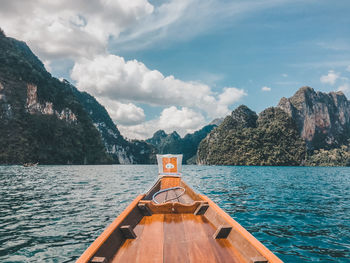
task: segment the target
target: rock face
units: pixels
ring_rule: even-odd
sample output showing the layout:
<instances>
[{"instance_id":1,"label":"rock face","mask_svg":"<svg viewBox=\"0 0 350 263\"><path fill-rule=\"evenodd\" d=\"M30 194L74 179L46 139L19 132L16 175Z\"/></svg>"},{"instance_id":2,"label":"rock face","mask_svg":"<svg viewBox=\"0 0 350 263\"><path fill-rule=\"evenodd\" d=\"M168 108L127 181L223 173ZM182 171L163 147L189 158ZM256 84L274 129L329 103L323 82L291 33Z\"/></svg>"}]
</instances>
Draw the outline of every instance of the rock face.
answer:
<instances>
[{"instance_id":1,"label":"rock face","mask_svg":"<svg viewBox=\"0 0 350 263\"><path fill-rule=\"evenodd\" d=\"M45 104L41 104L38 100L37 93L37 86L32 84L27 84L27 91L26 110L31 114L55 115L58 119L67 121L68 122L72 123L77 121L77 117L76 116L72 111L71 109L67 108L62 109L59 113L57 110L54 110L53 102L45 102Z\"/></svg>"},{"instance_id":2,"label":"rock face","mask_svg":"<svg viewBox=\"0 0 350 263\"><path fill-rule=\"evenodd\" d=\"M26 162L38 162L42 164L85 164L108 163L112 161L104 149L100 136L89 117L72 92L71 87L52 77L45 69L42 63L30 50L25 43L9 38L2 34L0 38L0 92L1 96L0 103L0 164L18 164Z\"/></svg>"},{"instance_id":3,"label":"rock face","mask_svg":"<svg viewBox=\"0 0 350 263\"><path fill-rule=\"evenodd\" d=\"M206 138L200 143L197 154L197 164L222 165L300 165L305 155L305 146L303 141L300 137L295 123L284 111L278 108L268 108L258 115L247 107L243 105L233 111L231 115L226 117L219 127L210 132Z\"/></svg>"},{"instance_id":4,"label":"rock face","mask_svg":"<svg viewBox=\"0 0 350 263\"><path fill-rule=\"evenodd\" d=\"M328 94L320 92L315 92L311 87L303 87L296 92L295 95L290 98L282 98L277 107L283 110L294 119L296 123L301 136L304 139L309 150L322 149L320 148L327 149L337 147L345 143L350 136L350 103L342 92L332 92Z\"/></svg>"},{"instance_id":5,"label":"rock face","mask_svg":"<svg viewBox=\"0 0 350 263\"><path fill-rule=\"evenodd\" d=\"M155 161L155 148L149 144L139 141L128 141L123 138L105 110L93 97L86 93L81 93L72 85L66 81L60 81L49 74L45 69L43 64L31 51L25 43L0 34L0 160L0 164L18 164L26 162L38 162L42 164L86 164L119 163L125 164L138 163L151 163Z\"/></svg>"},{"instance_id":6,"label":"rock face","mask_svg":"<svg viewBox=\"0 0 350 263\"><path fill-rule=\"evenodd\" d=\"M162 130L157 131L152 138L145 140L157 148L157 153L164 154L183 154L183 163L195 163L189 159L195 160L195 158L199 143L218 125L214 125L209 125L205 126L201 129L191 134L187 134L182 139L179 134L175 130L172 134L167 134Z\"/></svg>"},{"instance_id":7,"label":"rock face","mask_svg":"<svg viewBox=\"0 0 350 263\"><path fill-rule=\"evenodd\" d=\"M76 97L83 106L85 110L89 115L92 120L94 125L100 134L107 153L111 155L115 163L122 164L152 164L156 162L156 148L150 144L143 141L135 140L129 141L125 140L111 119L106 110L94 97L85 92L80 92L72 85L67 80L62 80L66 83L70 85Z\"/></svg>"}]
</instances>

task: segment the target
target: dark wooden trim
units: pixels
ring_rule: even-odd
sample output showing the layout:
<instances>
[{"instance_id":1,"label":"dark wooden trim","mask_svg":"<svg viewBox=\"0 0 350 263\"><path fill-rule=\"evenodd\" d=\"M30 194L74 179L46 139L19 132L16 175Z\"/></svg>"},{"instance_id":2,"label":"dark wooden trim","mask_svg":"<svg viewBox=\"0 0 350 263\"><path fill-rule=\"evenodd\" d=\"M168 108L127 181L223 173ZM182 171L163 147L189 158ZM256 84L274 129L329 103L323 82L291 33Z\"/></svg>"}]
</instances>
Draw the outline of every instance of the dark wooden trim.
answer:
<instances>
[{"instance_id":1,"label":"dark wooden trim","mask_svg":"<svg viewBox=\"0 0 350 263\"><path fill-rule=\"evenodd\" d=\"M230 226L220 226L216 231L213 236L216 239L226 239L230 233L232 229L232 227Z\"/></svg>"},{"instance_id":2,"label":"dark wooden trim","mask_svg":"<svg viewBox=\"0 0 350 263\"><path fill-rule=\"evenodd\" d=\"M203 203L195 210L194 214L197 215L202 215L206 212L209 207L208 203Z\"/></svg>"},{"instance_id":3,"label":"dark wooden trim","mask_svg":"<svg viewBox=\"0 0 350 263\"><path fill-rule=\"evenodd\" d=\"M152 215L152 211L150 209L145 203L140 203L139 201L138 207L141 211L144 216L150 216Z\"/></svg>"},{"instance_id":4,"label":"dark wooden trim","mask_svg":"<svg viewBox=\"0 0 350 263\"><path fill-rule=\"evenodd\" d=\"M136 237L136 236L135 232L134 232L132 227L129 225L123 225L125 226L121 226L120 229L125 239L135 239Z\"/></svg>"}]
</instances>

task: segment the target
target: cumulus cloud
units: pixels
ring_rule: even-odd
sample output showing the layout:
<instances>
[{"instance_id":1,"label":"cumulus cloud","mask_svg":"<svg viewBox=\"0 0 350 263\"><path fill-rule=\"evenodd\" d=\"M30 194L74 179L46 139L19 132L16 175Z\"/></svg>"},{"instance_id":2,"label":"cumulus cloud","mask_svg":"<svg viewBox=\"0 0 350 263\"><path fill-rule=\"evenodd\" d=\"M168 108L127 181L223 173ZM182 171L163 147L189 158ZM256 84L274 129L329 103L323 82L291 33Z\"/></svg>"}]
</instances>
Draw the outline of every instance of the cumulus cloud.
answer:
<instances>
[{"instance_id":1,"label":"cumulus cloud","mask_svg":"<svg viewBox=\"0 0 350 263\"><path fill-rule=\"evenodd\" d=\"M111 100L107 98L99 98L98 100L106 109L113 121L119 125L129 126L130 125L136 125L142 123L145 119L145 114L143 109L139 107L132 103L123 103L113 100Z\"/></svg>"},{"instance_id":2,"label":"cumulus cloud","mask_svg":"<svg viewBox=\"0 0 350 263\"><path fill-rule=\"evenodd\" d=\"M202 32L207 32L211 25L225 24L217 20L237 16L254 10L271 7L286 0L266 0L262 5L253 0L233 2L225 1L218 4L218 0L201 1L197 0L171 0L162 2L143 0L96 0L92 1L80 0L73 1L65 0L40 0L10 1L0 0L0 23L7 35L26 41L43 62L48 70L53 69L61 73L70 69L74 65L71 75L73 80L77 81L77 87L95 96L107 110L120 129L132 134L132 129L144 127L147 132L158 128L157 125L166 130L178 129L179 133L191 131L200 127L206 118L221 117L229 113L231 105L247 94L244 90L233 87L225 87L222 92L214 92L210 86L197 81L182 81L171 75L165 76L159 71L150 69L137 60L126 61L121 57L107 54L112 50L114 44L118 44L118 50L127 47L135 48L148 45L160 40L173 41L177 39L192 37ZM143 103L166 107L158 119L145 122L145 112L137 103ZM170 113L177 121L170 122L165 120ZM141 136L142 130L138 130L134 135Z\"/></svg>"},{"instance_id":3,"label":"cumulus cloud","mask_svg":"<svg viewBox=\"0 0 350 263\"><path fill-rule=\"evenodd\" d=\"M146 0L135 0L131 1L121 0L108 1L102 0L91 1L79 0L72 1L68 0L54 0L50 1L42 0L28 0L24 1L1 1L0 18L0 23L5 32L12 36L27 42L37 55L44 60L68 58L74 58L94 55L105 51L110 37L118 37L121 32L141 18L152 13L155 8Z\"/></svg>"},{"instance_id":4,"label":"cumulus cloud","mask_svg":"<svg viewBox=\"0 0 350 263\"><path fill-rule=\"evenodd\" d=\"M222 94L216 95L209 86L198 82L185 82L175 78L173 75L165 76L160 72L156 70L150 70L142 63L136 60L125 61L123 58L115 55L100 55L90 59L84 58L75 64L72 70L71 76L76 82L79 89L89 92L99 98L108 98L113 100L141 102L151 105L169 106L176 105L185 107L196 108L206 112L211 117L221 117L229 112L229 106L241 99L246 94L243 90L231 87L225 88Z\"/></svg>"},{"instance_id":5,"label":"cumulus cloud","mask_svg":"<svg viewBox=\"0 0 350 263\"><path fill-rule=\"evenodd\" d=\"M266 86L264 86L260 89L264 92L267 92L271 91L271 88Z\"/></svg>"},{"instance_id":6,"label":"cumulus cloud","mask_svg":"<svg viewBox=\"0 0 350 263\"><path fill-rule=\"evenodd\" d=\"M350 92L350 85L349 83L345 83L341 85L340 85L338 89L338 91L340 91L344 93L346 93Z\"/></svg>"},{"instance_id":7,"label":"cumulus cloud","mask_svg":"<svg viewBox=\"0 0 350 263\"><path fill-rule=\"evenodd\" d=\"M159 118L155 119L136 125L129 126L123 125L118 125L118 129L120 130L122 134L129 138L145 139L151 137L155 131L161 129L165 130L165 132L170 133L174 131L178 132L182 136L188 133L191 133L201 128L206 123L204 116L200 113L186 107L181 107L180 109L174 106L170 106L172 107L165 108L161 113Z\"/></svg>"},{"instance_id":8,"label":"cumulus cloud","mask_svg":"<svg viewBox=\"0 0 350 263\"><path fill-rule=\"evenodd\" d=\"M327 75L325 75L321 76L320 80L322 83L334 85L339 77L340 77L340 74L335 72L336 71L330 70L329 70Z\"/></svg>"}]
</instances>

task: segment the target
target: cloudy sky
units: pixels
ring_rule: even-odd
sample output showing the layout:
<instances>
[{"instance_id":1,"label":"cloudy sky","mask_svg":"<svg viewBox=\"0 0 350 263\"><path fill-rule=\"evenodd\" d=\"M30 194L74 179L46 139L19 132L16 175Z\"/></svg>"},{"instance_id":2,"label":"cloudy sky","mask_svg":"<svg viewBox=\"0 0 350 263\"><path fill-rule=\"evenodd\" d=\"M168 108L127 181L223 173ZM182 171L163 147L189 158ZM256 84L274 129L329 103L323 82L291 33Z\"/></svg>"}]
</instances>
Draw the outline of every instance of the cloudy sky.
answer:
<instances>
[{"instance_id":1,"label":"cloudy sky","mask_svg":"<svg viewBox=\"0 0 350 263\"><path fill-rule=\"evenodd\" d=\"M8 36L25 41L55 77L69 79L79 90L89 92L105 107L123 135L129 138L148 138L158 129L163 129L167 132L178 131L181 135L198 129L215 118L225 116L241 103L258 112L269 106L275 106L281 97L291 97L299 87L307 85L317 90L326 92L341 90L350 98L350 0L191 0L118 0L0 0L0 26Z\"/></svg>"}]
</instances>

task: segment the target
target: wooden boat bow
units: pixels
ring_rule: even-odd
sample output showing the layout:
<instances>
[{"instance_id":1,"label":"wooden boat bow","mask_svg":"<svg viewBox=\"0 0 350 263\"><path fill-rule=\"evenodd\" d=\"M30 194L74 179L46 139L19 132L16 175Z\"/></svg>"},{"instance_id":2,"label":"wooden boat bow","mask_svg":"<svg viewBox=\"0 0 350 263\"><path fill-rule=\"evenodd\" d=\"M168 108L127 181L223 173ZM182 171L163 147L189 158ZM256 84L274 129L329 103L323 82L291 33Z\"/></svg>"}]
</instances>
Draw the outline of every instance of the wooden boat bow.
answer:
<instances>
[{"instance_id":1,"label":"wooden boat bow","mask_svg":"<svg viewBox=\"0 0 350 263\"><path fill-rule=\"evenodd\" d=\"M145 194L138 196L91 245L76 262L143 262L245 262L261 263L266 262L283 262L205 195L196 194L179 176L165 176L159 178L153 187ZM171 188L178 187L185 189L184 195L179 196L180 189ZM158 204L152 199L156 192L162 192L156 196ZM161 191L164 189L171 189L167 191Z\"/></svg>"}]
</instances>

